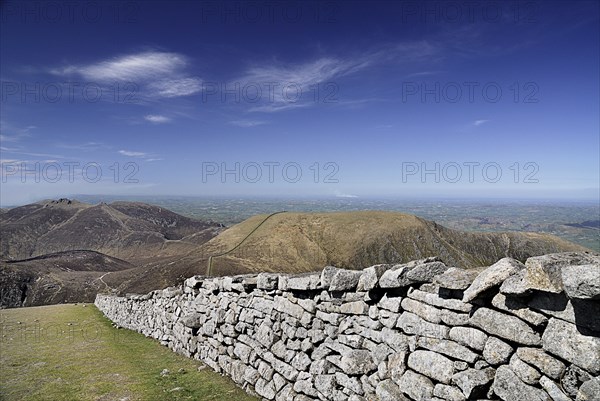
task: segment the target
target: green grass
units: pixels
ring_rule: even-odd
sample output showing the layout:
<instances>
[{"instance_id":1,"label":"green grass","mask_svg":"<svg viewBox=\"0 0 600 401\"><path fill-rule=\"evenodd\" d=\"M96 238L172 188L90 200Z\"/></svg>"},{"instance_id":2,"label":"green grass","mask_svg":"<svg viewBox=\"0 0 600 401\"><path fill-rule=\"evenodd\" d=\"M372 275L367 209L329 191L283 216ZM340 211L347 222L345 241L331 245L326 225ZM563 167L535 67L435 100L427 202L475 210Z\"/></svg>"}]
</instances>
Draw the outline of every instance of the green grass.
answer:
<instances>
[{"instance_id":1,"label":"green grass","mask_svg":"<svg viewBox=\"0 0 600 401\"><path fill-rule=\"evenodd\" d=\"M257 400L237 387L231 380L216 373L209 368L198 370L202 363L176 354L159 343L133 331L114 328L96 307L90 304L69 304L38 307L0 310L0 400L120 400L124 401L147 400L170 400L235 401ZM170 371L168 375L160 376L164 368Z\"/></svg>"}]
</instances>

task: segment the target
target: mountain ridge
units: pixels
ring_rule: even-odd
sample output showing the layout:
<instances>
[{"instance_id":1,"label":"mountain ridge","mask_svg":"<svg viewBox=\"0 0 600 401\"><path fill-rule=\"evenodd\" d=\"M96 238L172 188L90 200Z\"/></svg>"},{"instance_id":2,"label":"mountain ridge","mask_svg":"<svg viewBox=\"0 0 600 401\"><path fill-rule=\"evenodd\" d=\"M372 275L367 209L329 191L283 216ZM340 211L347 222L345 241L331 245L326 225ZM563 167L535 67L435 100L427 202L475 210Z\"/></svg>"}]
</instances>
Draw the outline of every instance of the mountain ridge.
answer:
<instances>
[{"instance_id":1,"label":"mountain ridge","mask_svg":"<svg viewBox=\"0 0 600 401\"><path fill-rule=\"evenodd\" d=\"M0 262L0 306L24 306L63 302L91 301L99 290L119 293L136 292L141 293L174 285L192 276L206 273L212 260L212 275L220 276L262 272L304 273L318 270L328 265L357 270L376 264L395 264L437 255L448 265L466 268L488 265L507 255L520 260L543 254L570 251L584 252L588 249L547 234L527 233L480 233L455 230L416 216L397 212L377 211L330 212L280 212L267 215L256 215L226 229L218 223L193 220L158 206L137 202L114 202L93 205L66 199L39 202L11 209L0 215L0 246L2 258Z\"/></svg>"}]
</instances>

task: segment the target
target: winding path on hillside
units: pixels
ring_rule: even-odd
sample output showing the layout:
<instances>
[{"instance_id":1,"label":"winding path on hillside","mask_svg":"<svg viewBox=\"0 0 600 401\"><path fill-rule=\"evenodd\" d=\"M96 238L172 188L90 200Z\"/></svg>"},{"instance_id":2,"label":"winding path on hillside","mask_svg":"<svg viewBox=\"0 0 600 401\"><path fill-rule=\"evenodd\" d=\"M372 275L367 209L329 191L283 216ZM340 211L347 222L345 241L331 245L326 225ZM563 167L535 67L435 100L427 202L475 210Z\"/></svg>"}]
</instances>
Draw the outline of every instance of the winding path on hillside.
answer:
<instances>
[{"instance_id":1,"label":"winding path on hillside","mask_svg":"<svg viewBox=\"0 0 600 401\"><path fill-rule=\"evenodd\" d=\"M275 215L283 213L286 213L286 211L279 211L270 214L267 216L235 246L229 250L219 254L209 256L208 261L206 276L212 276L212 262L213 258L224 256L236 250L253 234L269 219Z\"/></svg>"}]
</instances>

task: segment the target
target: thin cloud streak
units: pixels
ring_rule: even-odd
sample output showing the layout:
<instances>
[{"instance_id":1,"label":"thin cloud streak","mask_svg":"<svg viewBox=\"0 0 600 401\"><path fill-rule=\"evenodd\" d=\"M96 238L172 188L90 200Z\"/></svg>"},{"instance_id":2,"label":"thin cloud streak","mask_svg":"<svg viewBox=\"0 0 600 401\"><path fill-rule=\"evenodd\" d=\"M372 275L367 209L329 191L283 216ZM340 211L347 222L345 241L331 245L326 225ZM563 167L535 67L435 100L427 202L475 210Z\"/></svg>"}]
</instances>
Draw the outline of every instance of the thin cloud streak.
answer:
<instances>
[{"instance_id":1,"label":"thin cloud streak","mask_svg":"<svg viewBox=\"0 0 600 401\"><path fill-rule=\"evenodd\" d=\"M234 125L240 127L246 128L258 126L267 124L267 122L265 121L245 120L238 120L236 121L230 121L229 124Z\"/></svg>"},{"instance_id":2,"label":"thin cloud streak","mask_svg":"<svg viewBox=\"0 0 600 401\"><path fill-rule=\"evenodd\" d=\"M171 119L165 116L161 115L147 115L143 118L147 121L157 124L166 123L171 121Z\"/></svg>"},{"instance_id":3,"label":"thin cloud streak","mask_svg":"<svg viewBox=\"0 0 600 401\"><path fill-rule=\"evenodd\" d=\"M261 100L262 104L251 107L248 111L253 112L276 112L301 107L311 106L310 100L314 100L312 94L317 86L327 83L337 84L337 80L347 77L375 66L390 63L406 63L426 60L436 56L439 52L437 47L425 41L419 41L385 46L355 57L342 58L330 56L321 58L298 65L286 64L273 64L254 66L248 69L245 74L234 82L239 84L243 87L254 84L265 86L269 85L275 88L270 94L268 101L266 96ZM290 102L289 93L285 92L284 87L294 94L300 92L308 96Z\"/></svg>"},{"instance_id":4,"label":"thin cloud streak","mask_svg":"<svg viewBox=\"0 0 600 401\"><path fill-rule=\"evenodd\" d=\"M145 80L172 74L186 66L187 62L185 57L175 53L153 52L145 52L141 53L117 57L104 61L93 64L81 66L69 66L51 70L58 75L63 75L78 74L88 80L93 81L109 82L114 81L134 81Z\"/></svg>"},{"instance_id":5,"label":"thin cloud streak","mask_svg":"<svg viewBox=\"0 0 600 401\"><path fill-rule=\"evenodd\" d=\"M116 82L133 84L140 89L140 93L151 98L170 98L191 95L201 91L202 80L196 77L192 77L185 73L185 69L190 65L188 58L183 55L176 53L149 51L140 53L121 56L87 65L73 65L51 69L50 72L55 75L64 76L78 75L88 81L105 85L110 85Z\"/></svg>"},{"instance_id":6,"label":"thin cloud streak","mask_svg":"<svg viewBox=\"0 0 600 401\"><path fill-rule=\"evenodd\" d=\"M124 150L119 150L118 153L125 156L132 157L147 157L148 155L147 153L143 152L132 151Z\"/></svg>"}]
</instances>

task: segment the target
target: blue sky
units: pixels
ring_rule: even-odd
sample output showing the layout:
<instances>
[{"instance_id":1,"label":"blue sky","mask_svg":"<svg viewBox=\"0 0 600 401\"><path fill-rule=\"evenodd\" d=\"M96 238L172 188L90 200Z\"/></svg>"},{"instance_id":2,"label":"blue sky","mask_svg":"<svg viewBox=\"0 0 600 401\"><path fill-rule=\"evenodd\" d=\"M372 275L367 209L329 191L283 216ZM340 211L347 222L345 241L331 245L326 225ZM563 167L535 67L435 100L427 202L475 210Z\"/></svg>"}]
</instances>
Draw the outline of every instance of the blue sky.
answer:
<instances>
[{"instance_id":1,"label":"blue sky","mask_svg":"<svg viewBox=\"0 0 600 401\"><path fill-rule=\"evenodd\" d=\"M329 196L466 197L598 199L600 162L599 91L599 7L597 1L457 2L434 1L364 2L158 2L35 2L2 2L0 154L2 164L1 205L10 205L72 194Z\"/></svg>"}]
</instances>

